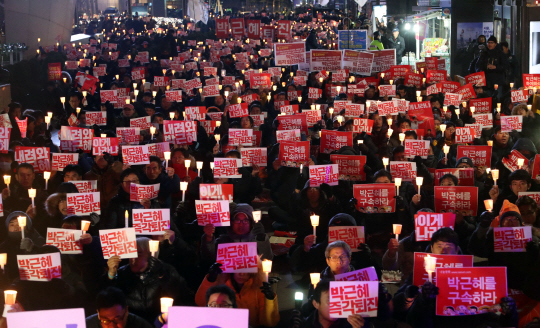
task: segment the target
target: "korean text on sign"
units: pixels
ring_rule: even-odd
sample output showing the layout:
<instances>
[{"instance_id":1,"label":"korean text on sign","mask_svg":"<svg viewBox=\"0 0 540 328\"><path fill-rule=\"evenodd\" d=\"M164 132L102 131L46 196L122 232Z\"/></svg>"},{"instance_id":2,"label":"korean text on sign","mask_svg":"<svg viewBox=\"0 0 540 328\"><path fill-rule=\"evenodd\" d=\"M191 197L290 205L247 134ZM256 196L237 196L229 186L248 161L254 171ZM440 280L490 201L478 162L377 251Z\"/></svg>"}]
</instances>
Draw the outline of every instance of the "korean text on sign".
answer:
<instances>
[{"instance_id":1,"label":"korean text on sign","mask_svg":"<svg viewBox=\"0 0 540 328\"><path fill-rule=\"evenodd\" d=\"M91 192L87 193L67 193L67 208L68 214L81 215L88 215L91 213L101 214L100 205L100 192Z\"/></svg>"},{"instance_id":2,"label":"korean text on sign","mask_svg":"<svg viewBox=\"0 0 540 328\"><path fill-rule=\"evenodd\" d=\"M379 286L379 282L375 281L360 281L356 282L350 281L331 281L329 293L330 294L329 313L331 318L346 318L351 315L358 314L364 317L376 317L377 315L378 298Z\"/></svg>"},{"instance_id":3,"label":"korean text on sign","mask_svg":"<svg viewBox=\"0 0 540 328\"><path fill-rule=\"evenodd\" d=\"M150 164L149 157L148 145L143 145L141 146L123 146L122 151L123 163L132 165L145 164Z\"/></svg>"},{"instance_id":4,"label":"korean text on sign","mask_svg":"<svg viewBox=\"0 0 540 328\"><path fill-rule=\"evenodd\" d=\"M204 226L208 224L211 224L215 226L230 226L230 221L229 202L225 200L226 201L213 201L195 200L197 220L199 226Z\"/></svg>"},{"instance_id":5,"label":"korean text on sign","mask_svg":"<svg viewBox=\"0 0 540 328\"><path fill-rule=\"evenodd\" d=\"M524 226L520 227L494 227L494 252L525 252L527 243L532 240L532 231L531 226Z\"/></svg>"},{"instance_id":6,"label":"korean text on sign","mask_svg":"<svg viewBox=\"0 0 540 328\"><path fill-rule=\"evenodd\" d=\"M421 287L425 282L429 280L429 275L425 268L425 262L424 258L428 256L437 258L436 263L436 268L454 268L473 267L473 255L455 255L433 254L414 252L413 277L413 285ZM437 285L437 276L434 272L432 276L433 280L433 284Z\"/></svg>"},{"instance_id":7,"label":"korean text on sign","mask_svg":"<svg viewBox=\"0 0 540 328\"><path fill-rule=\"evenodd\" d=\"M55 278L61 278L61 260L60 253L46 253L44 254L22 255L17 255L17 261L20 280L41 281L49 281Z\"/></svg>"},{"instance_id":8,"label":"korean text on sign","mask_svg":"<svg viewBox=\"0 0 540 328\"><path fill-rule=\"evenodd\" d=\"M162 235L164 231L170 228L170 209L132 209L132 221L134 230L136 234L152 235Z\"/></svg>"},{"instance_id":9,"label":"korean text on sign","mask_svg":"<svg viewBox=\"0 0 540 328\"><path fill-rule=\"evenodd\" d=\"M341 274L336 274L335 276L335 280L338 281L378 281L378 277L375 269L372 265L372 267L367 267L367 268L354 271Z\"/></svg>"},{"instance_id":10,"label":"korean text on sign","mask_svg":"<svg viewBox=\"0 0 540 328\"><path fill-rule=\"evenodd\" d=\"M451 212L457 213L457 211L461 212L464 216L477 216L478 192L478 187L453 187L435 186L435 209L436 213Z\"/></svg>"},{"instance_id":11,"label":"korean text on sign","mask_svg":"<svg viewBox=\"0 0 540 328\"><path fill-rule=\"evenodd\" d=\"M77 164L79 155L78 153L53 153L52 156L52 171L63 171L64 168L69 164Z\"/></svg>"},{"instance_id":12,"label":"korean text on sign","mask_svg":"<svg viewBox=\"0 0 540 328\"><path fill-rule=\"evenodd\" d=\"M257 242L249 242L245 243L232 243L218 244L216 262L223 264L221 267L224 273L230 273L234 272L243 273L254 273L258 271L258 267Z\"/></svg>"},{"instance_id":13,"label":"korean text on sign","mask_svg":"<svg viewBox=\"0 0 540 328\"><path fill-rule=\"evenodd\" d=\"M242 166L246 167L250 167L254 164L260 166L267 166L267 148L263 147L264 148L242 148L241 151Z\"/></svg>"},{"instance_id":14,"label":"korean text on sign","mask_svg":"<svg viewBox=\"0 0 540 328\"><path fill-rule=\"evenodd\" d=\"M357 199L357 210L363 210L367 213L390 213L395 212L395 188L394 184L390 183L388 184L366 184L360 185L356 183L353 187L353 194L355 199Z\"/></svg>"},{"instance_id":15,"label":"korean text on sign","mask_svg":"<svg viewBox=\"0 0 540 328\"><path fill-rule=\"evenodd\" d=\"M226 200L232 203L233 199L233 184L201 184L199 188L199 196L200 200Z\"/></svg>"},{"instance_id":16,"label":"korean text on sign","mask_svg":"<svg viewBox=\"0 0 540 328\"><path fill-rule=\"evenodd\" d=\"M130 188L130 201L134 201L139 202L144 199L154 199L158 197L159 192L160 188L160 184L144 185L131 183Z\"/></svg>"},{"instance_id":17,"label":"korean text on sign","mask_svg":"<svg viewBox=\"0 0 540 328\"><path fill-rule=\"evenodd\" d=\"M405 141L404 139L405 151L405 157L408 158L412 158L416 156L420 156L421 158L426 159L429 153L430 143L429 141L418 140L414 140L406 139Z\"/></svg>"},{"instance_id":18,"label":"korean text on sign","mask_svg":"<svg viewBox=\"0 0 540 328\"><path fill-rule=\"evenodd\" d=\"M241 174L238 172L238 168L242 166L242 160L233 158L214 158L214 178L241 178Z\"/></svg>"},{"instance_id":19,"label":"korean text on sign","mask_svg":"<svg viewBox=\"0 0 540 328\"><path fill-rule=\"evenodd\" d=\"M82 234L82 230L63 229L49 228L47 230L47 234L46 245L52 245L58 248L62 254L83 254L82 246L79 240Z\"/></svg>"},{"instance_id":20,"label":"korean text on sign","mask_svg":"<svg viewBox=\"0 0 540 328\"><path fill-rule=\"evenodd\" d=\"M135 230L134 228L123 228L121 229L114 229L100 230L99 232L101 245L103 253L104 259L108 259L113 256L119 256L123 259L130 258L138 258Z\"/></svg>"},{"instance_id":21,"label":"korean text on sign","mask_svg":"<svg viewBox=\"0 0 540 328\"><path fill-rule=\"evenodd\" d=\"M347 243L351 248L353 252L357 252L359 244L365 243L364 226L334 226L329 228L328 244L334 241L343 241Z\"/></svg>"},{"instance_id":22,"label":"korean text on sign","mask_svg":"<svg viewBox=\"0 0 540 328\"><path fill-rule=\"evenodd\" d=\"M438 213L418 212L415 216L415 233L416 241L430 241L433 234L435 232L441 228L445 227L454 228L455 220L455 214L449 213Z\"/></svg>"},{"instance_id":23,"label":"korean text on sign","mask_svg":"<svg viewBox=\"0 0 540 328\"><path fill-rule=\"evenodd\" d=\"M15 160L19 163L27 163L32 165L36 173L40 173L50 170L49 149L48 147L33 147L15 146Z\"/></svg>"},{"instance_id":24,"label":"korean text on sign","mask_svg":"<svg viewBox=\"0 0 540 328\"><path fill-rule=\"evenodd\" d=\"M337 185L339 179L338 164L331 164L329 165L313 165L309 166L309 172L310 186L315 187L325 183L329 185Z\"/></svg>"},{"instance_id":25,"label":"korean text on sign","mask_svg":"<svg viewBox=\"0 0 540 328\"><path fill-rule=\"evenodd\" d=\"M190 144L197 141L197 122L191 121L164 121L164 141L168 141L177 145Z\"/></svg>"}]
</instances>

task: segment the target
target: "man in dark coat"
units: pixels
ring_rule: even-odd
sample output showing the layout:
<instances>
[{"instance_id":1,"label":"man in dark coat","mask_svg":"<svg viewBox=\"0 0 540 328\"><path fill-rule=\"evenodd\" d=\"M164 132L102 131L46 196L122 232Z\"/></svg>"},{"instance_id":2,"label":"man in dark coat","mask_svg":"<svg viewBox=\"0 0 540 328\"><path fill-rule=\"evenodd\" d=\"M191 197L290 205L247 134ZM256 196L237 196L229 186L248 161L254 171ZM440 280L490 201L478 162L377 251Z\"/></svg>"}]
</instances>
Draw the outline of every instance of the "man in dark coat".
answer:
<instances>
[{"instance_id":1,"label":"man in dark coat","mask_svg":"<svg viewBox=\"0 0 540 328\"><path fill-rule=\"evenodd\" d=\"M387 49L396 49L396 64L399 65L401 64L403 55L405 50L405 42L403 38L399 34L399 29L395 27L392 31L392 37L388 38L387 41L387 45L385 45L386 50Z\"/></svg>"},{"instance_id":2,"label":"man in dark coat","mask_svg":"<svg viewBox=\"0 0 540 328\"><path fill-rule=\"evenodd\" d=\"M501 86L500 91L505 83L505 74L508 64L507 57L497 44L497 39L495 36L491 36L488 40L487 45L487 50L481 52L478 60L476 64L476 72L484 71L486 79L487 87L490 89L494 89L495 84ZM499 93L499 98L503 95Z\"/></svg>"}]
</instances>

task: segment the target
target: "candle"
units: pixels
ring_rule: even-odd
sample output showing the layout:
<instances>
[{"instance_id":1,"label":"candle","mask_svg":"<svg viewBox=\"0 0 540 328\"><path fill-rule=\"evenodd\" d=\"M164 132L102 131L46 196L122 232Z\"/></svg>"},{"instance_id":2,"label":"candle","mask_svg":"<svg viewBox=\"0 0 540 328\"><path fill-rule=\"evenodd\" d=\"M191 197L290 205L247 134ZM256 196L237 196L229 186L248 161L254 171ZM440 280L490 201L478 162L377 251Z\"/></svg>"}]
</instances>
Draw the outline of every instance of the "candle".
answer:
<instances>
[{"instance_id":1,"label":"candle","mask_svg":"<svg viewBox=\"0 0 540 328\"><path fill-rule=\"evenodd\" d=\"M498 84L494 84L494 89L497 90L498 88Z\"/></svg>"},{"instance_id":2,"label":"candle","mask_svg":"<svg viewBox=\"0 0 540 328\"><path fill-rule=\"evenodd\" d=\"M85 231L88 231L90 225L90 221L85 220L81 220L81 229L83 234L87 232Z\"/></svg>"},{"instance_id":3,"label":"candle","mask_svg":"<svg viewBox=\"0 0 540 328\"><path fill-rule=\"evenodd\" d=\"M449 152L450 147L449 146L445 144L443 147L443 151L445 155L445 159L447 159L447 155Z\"/></svg>"},{"instance_id":4,"label":"candle","mask_svg":"<svg viewBox=\"0 0 540 328\"><path fill-rule=\"evenodd\" d=\"M125 212L125 228L128 228L129 226L129 213L127 209Z\"/></svg>"},{"instance_id":5,"label":"candle","mask_svg":"<svg viewBox=\"0 0 540 328\"><path fill-rule=\"evenodd\" d=\"M387 135L389 139L393 133L393 129L389 128L387 132Z\"/></svg>"},{"instance_id":6,"label":"candle","mask_svg":"<svg viewBox=\"0 0 540 328\"><path fill-rule=\"evenodd\" d=\"M171 152L169 151L165 151L163 152L166 164L166 170L168 167L168 161L170 160L171 156Z\"/></svg>"},{"instance_id":7,"label":"candle","mask_svg":"<svg viewBox=\"0 0 540 328\"><path fill-rule=\"evenodd\" d=\"M471 114L474 114L475 110L475 106L471 106L470 108Z\"/></svg>"},{"instance_id":8,"label":"candle","mask_svg":"<svg viewBox=\"0 0 540 328\"><path fill-rule=\"evenodd\" d=\"M382 73L380 74L382 79L383 77L384 79L385 74L386 73Z\"/></svg>"},{"instance_id":9,"label":"candle","mask_svg":"<svg viewBox=\"0 0 540 328\"><path fill-rule=\"evenodd\" d=\"M262 213L261 211L253 211L253 216L255 223L258 223L260 221Z\"/></svg>"},{"instance_id":10,"label":"candle","mask_svg":"<svg viewBox=\"0 0 540 328\"><path fill-rule=\"evenodd\" d=\"M442 133L444 133L446 129L447 125L446 127L446 124L440 124L440 129Z\"/></svg>"},{"instance_id":11,"label":"candle","mask_svg":"<svg viewBox=\"0 0 540 328\"><path fill-rule=\"evenodd\" d=\"M399 234L400 234L402 229L402 225L400 224L393 224L393 232L396 236L396 240L400 241L399 240Z\"/></svg>"},{"instance_id":12,"label":"candle","mask_svg":"<svg viewBox=\"0 0 540 328\"><path fill-rule=\"evenodd\" d=\"M185 200L185 196L188 186L188 182L180 182L180 188L182 192L182 202L186 201Z\"/></svg>"},{"instance_id":13,"label":"candle","mask_svg":"<svg viewBox=\"0 0 540 328\"><path fill-rule=\"evenodd\" d=\"M312 285L313 283L314 288L316 288L316 286L320 280L320 273L310 273L310 278Z\"/></svg>"},{"instance_id":14,"label":"candle","mask_svg":"<svg viewBox=\"0 0 540 328\"><path fill-rule=\"evenodd\" d=\"M416 183L418 187L418 195L420 195L420 191L423 181L423 177L417 177L416 179Z\"/></svg>"},{"instance_id":15,"label":"candle","mask_svg":"<svg viewBox=\"0 0 540 328\"><path fill-rule=\"evenodd\" d=\"M163 313L168 313L169 308L173 305L174 300L173 298L163 297L161 299L160 297L161 311Z\"/></svg>"},{"instance_id":16,"label":"candle","mask_svg":"<svg viewBox=\"0 0 540 328\"><path fill-rule=\"evenodd\" d=\"M428 273L430 283L431 281L432 283L432 273L435 272L436 265L437 259L436 257L430 257L429 255L425 257L424 258L424 263L425 269Z\"/></svg>"},{"instance_id":17,"label":"candle","mask_svg":"<svg viewBox=\"0 0 540 328\"><path fill-rule=\"evenodd\" d=\"M316 238L316 228L319 224L319 216L314 214L310 216L311 223L313 227L313 234Z\"/></svg>"},{"instance_id":18,"label":"candle","mask_svg":"<svg viewBox=\"0 0 540 328\"><path fill-rule=\"evenodd\" d=\"M390 85L393 85L393 80L391 80L393 79L389 80Z\"/></svg>"},{"instance_id":19,"label":"candle","mask_svg":"<svg viewBox=\"0 0 540 328\"><path fill-rule=\"evenodd\" d=\"M16 300L17 291L13 290L6 290L4 291L5 299L5 305L11 306L15 304Z\"/></svg>"},{"instance_id":20,"label":"candle","mask_svg":"<svg viewBox=\"0 0 540 328\"><path fill-rule=\"evenodd\" d=\"M493 140L488 140L487 143L488 146L492 147L493 145Z\"/></svg>"},{"instance_id":21,"label":"candle","mask_svg":"<svg viewBox=\"0 0 540 328\"><path fill-rule=\"evenodd\" d=\"M416 95L417 97L421 97L421 91L416 91Z\"/></svg>"},{"instance_id":22,"label":"candle","mask_svg":"<svg viewBox=\"0 0 540 328\"><path fill-rule=\"evenodd\" d=\"M36 196L36 189L30 188L28 191L29 196L32 200L32 207L36 206L34 204L34 199Z\"/></svg>"},{"instance_id":23,"label":"candle","mask_svg":"<svg viewBox=\"0 0 540 328\"><path fill-rule=\"evenodd\" d=\"M491 169L491 174L494 181L494 185L497 185L497 180L499 177L499 170L497 169L493 169L492 171Z\"/></svg>"},{"instance_id":24,"label":"candle","mask_svg":"<svg viewBox=\"0 0 540 328\"><path fill-rule=\"evenodd\" d=\"M186 174L186 176L189 175L189 168L191 164L191 160L185 160Z\"/></svg>"},{"instance_id":25,"label":"candle","mask_svg":"<svg viewBox=\"0 0 540 328\"><path fill-rule=\"evenodd\" d=\"M329 109L328 107L328 111L330 115L333 115L334 109L335 108L330 107Z\"/></svg>"},{"instance_id":26,"label":"candle","mask_svg":"<svg viewBox=\"0 0 540 328\"><path fill-rule=\"evenodd\" d=\"M486 199L485 201L484 199L484 204L487 211L491 212L493 209L493 200L491 199Z\"/></svg>"},{"instance_id":27,"label":"candle","mask_svg":"<svg viewBox=\"0 0 540 328\"><path fill-rule=\"evenodd\" d=\"M268 281L268 276L272 269L272 261L270 260L263 260L262 263L263 272L265 273L265 279L267 283Z\"/></svg>"},{"instance_id":28,"label":"candle","mask_svg":"<svg viewBox=\"0 0 540 328\"><path fill-rule=\"evenodd\" d=\"M169 116L172 121L175 117L175 113L174 112L170 112L169 115Z\"/></svg>"},{"instance_id":29,"label":"candle","mask_svg":"<svg viewBox=\"0 0 540 328\"><path fill-rule=\"evenodd\" d=\"M79 107L77 107L76 110L77 115L79 115L79 114L81 110L81 108Z\"/></svg>"},{"instance_id":30,"label":"candle","mask_svg":"<svg viewBox=\"0 0 540 328\"><path fill-rule=\"evenodd\" d=\"M155 257L156 252L159 250L159 241L157 240L150 240L149 242L149 246L152 257Z\"/></svg>"},{"instance_id":31,"label":"candle","mask_svg":"<svg viewBox=\"0 0 540 328\"><path fill-rule=\"evenodd\" d=\"M198 171L198 175L200 178L200 170L202 169L203 163L202 161L197 161L196 163L196 167Z\"/></svg>"},{"instance_id":32,"label":"candle","mask_svg":"<svg viewBox=\"0 0 540 328\"><path fill-rule=\"evenodd\" d=\"M154 133L155 135L156 130L155 126L151 126L150 128L151 136L151 141L154 137Z\"/></svg>"},{"instance_id":33,"label":"candle","mask_svg":"<svg viewBox=\"0 0 540 328\"><path fill-rule=\"evenodd\" d=\"M462 102L462 107L465 108L467 107L467 102L465 101Z\"/></svg>"},{"instance_id":34,"label":"candle","mask_svg":"<svg viewBox=\"0 0 540 328\"><path fill-rule=\"evenodd\" d=\"M65 106L65 97L60 97L61 103L62 101L63 106Z\"/></svg>"},{"instance_id":35,"label":"candle","mask_svg":"<svg viewBox=\"0 0 540 328\"><path fill-rule=\"evenodd\" d=\"M48 131L49 127L49 126L51 118L47 116L44 117L44 118L47 128Z\"/></svg>"},{"instance_id":36,"label":"candle","mask_svg":"<svg viewBox=\"0 0 540 328\"><path fill-rule=\"evenodd\" d=\"M6 266L7 260L7 253L1 253L0 256L0 266L3 271L4 269L5 264Z\"/></svg>"},{"instance_id":37,"label":"candle","mask_svg":"<svg viewBox=\"0 0 540 328\"><path fill-rule=\"evenodd\" d=\"M456 116L459 116L460 114L460 109L458 108L455 109Z\"/></svg>"},{"instance_id":38,"label":"candle","mask_svg":"<svg viewBox=\"0 0 540 328\"><path fill-rule=\"evenodd\" d=\"M26 216L20 216L16 219L18 219L18 224L21 229L22 236L23 240L25 237L24 233L24 229L26 225Z\"/></svg>"},{"instance_id":39,"label":"candle","mask_svg":"<svg viewBox=\"0 0 540 328\"><path fill-rule=\"evenodd\" d=\"M517 163L520 169L522 169L522 167L524 163L524 159L522 158L518 158L517 161Z\"/></svg>"},{"instance_id":40,"label":"candle","mask_svg":"<svg viewBox=\"0 0 540 328\"><path fill-rule=\"evenodd\" d=\"M210 162L210 166L212 171L214 170L214 162Z\"/></svg>"},{"instance_id":41,"label":"candle","mask_svg":"<svg viewBox=\"0 0 540 328\"><path fill-rule=\"evenodd\" d=\"M302 96L298 96L298 98L297 98L299 103L301 103L302 99Z\"/></svg>"},{"instance_id":42,"label":"candle","mask_svg":"<svg viewBox=\"0 0 540 328\"><path fill-rule=\"evenodd\" d=\"M9 175L5 175L3 176L4 180L4 181L7 186L8 192L10 191L9 187L11 179L11 176Z\"/></svg>"},{"instance_id":43,"label":"candle","mask_svg":"<svg viewBox=\"0 0 540 328\"><path fill-rule=\"evenodd\" d=\"M44 178L46 182L45 188L47 191L48 187L48 180L50 179L51 173L52 172L45 171L44 174Z\"/></svg>"},{"instance_id":44,"label":"candle","mask_svg":"<svg viewBox=\"0 0 540 328\"><path fill-rule=\"evenodd\" d=\"M514 83L510 83L510 88L512 89L514 85Z\"/></svg>"},{"instance_id":45,"label":"candle","mask_svg":"<svg viewBox=\"0 0 540 328\"><path fill-rule=\"evenodd\" d=\"M405 133L399 133L399 139L402 144L405 139Z\"/></svg>"},{"instance_id":46,"label":"candle","mask_svg":"<svg viewBox=\"0 0 540 328\"><path fill-rule=\"evenodd\" d=\"M358 145L363 144L363 140L357 140L357 143Z\"/></svg>"},{"instance_id":47,"label":"candle","mask_svg":"<svg viewBox=\"0 0 540 328\"><path fill-rule=\"evenodd\" d=\"M389 158L384 157L382 160L383 164L385 168L385 170L387 170L387 166L389 162Z\"/></svg>"}]
</instances>

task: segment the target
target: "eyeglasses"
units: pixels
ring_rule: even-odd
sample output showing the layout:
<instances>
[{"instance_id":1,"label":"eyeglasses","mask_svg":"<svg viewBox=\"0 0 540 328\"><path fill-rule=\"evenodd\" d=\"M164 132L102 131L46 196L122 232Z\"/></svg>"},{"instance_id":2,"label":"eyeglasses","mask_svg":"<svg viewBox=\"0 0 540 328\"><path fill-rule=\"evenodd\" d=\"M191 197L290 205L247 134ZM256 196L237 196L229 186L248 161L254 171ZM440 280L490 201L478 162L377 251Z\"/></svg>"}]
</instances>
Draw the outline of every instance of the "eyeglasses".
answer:
<instances>
[{"instance_id":1,"label":"eyeglasses","mask_svg":"<svg viewBox=\"0 0 540 328\"><path fill-rule=\"evenodd\" d=\"M236 220L232 222L235 224L249 224L249 220Z\"/></svg>"},{"instance_id":2,"label":"eyeglasses","mask_svg":"<svg viewBox=\"0 0 540 328\"><path fill-rule=\"evenodd\" d=\"M349 260L349 257L347 256L342 256L336 257L338 256L331 256L333 257L328 257L328 259L329 259L333 262L344 262Z\"/></svg>"},{"instance_id":3,"label":"eyeglasses","mask_svg":"<svg viewBox=\"0 0 540 328\"><path fill-rule=\"evenodd\" d=\"M102 319L98 312L98 318L102 324L103 325L109 325L113 324L114 325L118 325L122 323L126 316L127 312L127 309L122 316L120 317L122 318L116 318L111 320L104 318L106 319Z\"/></svg>"},{"instance_id":4,"label":"eyeglasses","mask_svg":"<svg viewBox=\"0 0 540 328\"><path fill-rule=\"evenodd\" d=\"M127 181L122 181L123 183L127 183L131 184L132 183L137 184L141 181L137 180L125 180Z\"/></svg>"},{"instance_id":5,"label":"eyeglasses","mask_svg":"<svg viewBox=\"0 0 540 328\"><path fill-rule=\"evenodd\" d=\"M208 304L208 307L215 308L232 308L233 306L233 304L225 302L221 303L220 303L213 302Z\"/></svg>"}]
</instances>

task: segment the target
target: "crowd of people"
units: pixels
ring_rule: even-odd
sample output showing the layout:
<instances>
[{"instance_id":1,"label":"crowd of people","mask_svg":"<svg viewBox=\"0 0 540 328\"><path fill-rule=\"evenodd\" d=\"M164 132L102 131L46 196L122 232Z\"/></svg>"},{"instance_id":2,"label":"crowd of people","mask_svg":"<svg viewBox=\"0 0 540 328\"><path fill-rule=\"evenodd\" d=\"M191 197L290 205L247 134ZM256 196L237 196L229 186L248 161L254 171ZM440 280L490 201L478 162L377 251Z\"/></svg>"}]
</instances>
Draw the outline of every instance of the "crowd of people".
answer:
<instances>
[{"instance_id":1,"label":"crowd of people","mask_svg":"<svg viewBox=\"0 0 540 328\"><path fill-rule=\"evenodd\" d=\"M1 229L0 252L8 255L0 277L1 289L18 291L12 312L73 308L85 308L87 327L165 327L168 318L159 305L162 297L174 298L174 306L189 306L249 309L249 327L540 327L540 220L537 200L519 193L540 191L540 175L532 176L540 139L540 116L536 113L535 94L518 103L513 102L496 38L490 37L475 67L486 73L486 86L475 85L473 98L491 98L492 126L483 127L469 145L491 145L491 165L479 165L467 156L458 157L457 129L476 122L468 102L446 105L444 92L429 93L425 79L420 87L406 85L402 77L391 80L374 71L362 95L340 92L332 96L331 87L360 84L367 77L350 73L345 82L336 82L332 72L322 78L317 71L304 70L307 81L300 84L296 78L305 66L280 66L278 73L272 72L272 87L251 87L248 72L269 72L275 65L274 55L261 56L263 49L273 49L274 39L216 39L216 16L211 15L207 25L186 22L159 26L151 17L107 18L89 25L88 32L103 32L102 36L91 36L89 45L41 47L36 57L26 63L42 73L59 55L63 73L56 82L40 78L41 90L30 95L34 107L28 108L27 98L13 100L5 110L4 127L10 126L9 144L0 154L0 170L5 179L0 181L5 229ZM441 255L475 255L475 266L506 267L508 292L495 306L498 310L469 315L456 308L451 317L434 314L439 288L429 280L420 285L413 284L414 252ZM64 150L62 127L89 128L94 137L123 138L118 129L132 127L132 119L148 117L151 124L141 129L133 144L147 145L169 142L170 160L162 153L149 156L149 164L128 165L121 152L92 154L91 149ZM452 174L436 177L436 169L474 169L472 187L477 187L477 208L451 208L444 211L455 213L455 226L437 229L426 242L415 239L415 214L436 212L435 186L459 186L462 178ZM338 320L331 315L330 290L336 275L373 267L379 282L376 317L354 314ZM275 26L278 20L294 21L289 42L305 41L308 49L335 49L336 31L343 26L341 14L309 12L287 14L255 13L231 17L262 21L261 25ZM125 259L115 255L105 259L99 231L132 227L133 211L140 209L170 209L170 226L158 234L136 236L136 258ZM81 235L82 254L61 254L61 277L42 282L21 278L18 255L59 253L59 248L45 243L51 228L81 231L85 220L91 224ZM296 140L309 142L309 160L291 165L280 160L279 117L284 103L298 106L298 115L313 109L321 111L321 118ZM391 171L387 161L413 162L422 183L404 179L396 191L394 212L361 209L353 187L359 184L395 184L396 173ZM280 311L276 290L287 287L279 282L277 271L267 280L261 262L284 257L291 270L310 286L304 305L286 316ZM229 129L251 129L257 137L255 147L267 149L267 164L239 167L237 177L213 177L214 158L241 159L242 146L230 144ZM233 185L229 206L230 226L199 225L195 202L201 199L200 188L204 184ZM362 178L354 180L343 178L333 185L310 182L310 166L332 164L333 155L363 155ZM259 257L256 273L225 273L217 259L218 244L256 242ZM58 171L19 161L16 147L46 147L53 153L77 153L79 159ZM420 119L406 112L383 115L368 105L392 99L430 103L434 130L419 130ZM73 215L68 206L68 195L79 192L76 181L94 181L100 198L100 214ZM532 236L521 253L494 252L494 232L497 227L531 227ZM186 107L205 106L204 119L196 119L196 141L180 144L167 137L167 121L186 121ZM328 241L331 227L363 226L366 240L353 248L344 241ZM350 132L353 142L330 152L321 150L321 131ZM353 118L333 103L345 100L365 106L360 117L373 123L372 130L357 131ZM428 140L428 156L405 157L404 140ZM181 100L171 101L167 94L175 80L187 81L200 80L200 87L181 89ZM133 200L131 185L159 185L158 197ZM280 232L296 239L285 252L277 252L269 237ZM503 132L501 117L519 114L523 125L522 131ZM102 101L101 90L126 90L127 102ZM399 270L397 293L389 292L383 274ZM231 117L230 106L248 101L248 116ZM219 95L208 97L201 89L218 77ZM527 162L516 169L506 163L517 151ZM88 124L93 112L106 112L104 125ZM396 85L396 96L381 95L378 85ZM65 63L85 57L89 63L76 69L67 69ZM104 64L107 70L89 85L87 77ZM314 99L307 94L310 88L322 89L322 96ZM315 236L311 221L313 214L320 218ZM320 281L311 286L310 273L320 273ZM398 241L392 227L398 223L403 227ZM217 68L217 76L206 76L205 67ZM139 67L144 67L142 78L132 78ZM163 76L169 79L163 87L154 85ZM264 208L262 219L254 217L255 209ZM159 251L151 251L151 241L159 241ZM399 43L399 31L394 31L393 40ZM119 65L121 59L128 59L129 66ZM27 218L22 228L20 217Z\"/></svg>"}]
</instances>

